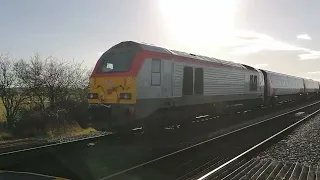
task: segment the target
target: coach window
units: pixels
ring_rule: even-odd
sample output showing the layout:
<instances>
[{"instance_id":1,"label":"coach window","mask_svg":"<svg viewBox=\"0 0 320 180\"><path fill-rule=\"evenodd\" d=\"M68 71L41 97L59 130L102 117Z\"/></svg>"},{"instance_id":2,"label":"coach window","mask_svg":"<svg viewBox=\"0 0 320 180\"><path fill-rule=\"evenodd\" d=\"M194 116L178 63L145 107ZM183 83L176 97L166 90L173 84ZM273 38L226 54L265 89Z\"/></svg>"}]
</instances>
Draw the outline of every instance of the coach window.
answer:
<instances>
[{"instance_id":1,"label":"coach window","mask_svg":"<svg viewBox=\"0 0 320 180\"><path fill-rule=\"evenodd\" d=\"M203 68L196 68L195 71L195 77L194 90L195 94L203 94Z\"/></svg>"},{"instance_id":2,"label":"coach window","mask_svg":"<svg viewBox=\"0 0 320 180\"><path fill-rule=\"evenodd\" d=\"M151 74L151 85L154 86L160 86L161 82L161 60L157 59L153 59L152 61Z\"/></svg>"},{"instance_id":3,"label":"coach window","mask_svg":"<svg viewBox=\"0 0 320 180\"><path fill-rule=\"evenodd\" d=\"M193 95L193 68L191 67L184 67L183 82L183 95Z\"/></svg>"}]
</instances>

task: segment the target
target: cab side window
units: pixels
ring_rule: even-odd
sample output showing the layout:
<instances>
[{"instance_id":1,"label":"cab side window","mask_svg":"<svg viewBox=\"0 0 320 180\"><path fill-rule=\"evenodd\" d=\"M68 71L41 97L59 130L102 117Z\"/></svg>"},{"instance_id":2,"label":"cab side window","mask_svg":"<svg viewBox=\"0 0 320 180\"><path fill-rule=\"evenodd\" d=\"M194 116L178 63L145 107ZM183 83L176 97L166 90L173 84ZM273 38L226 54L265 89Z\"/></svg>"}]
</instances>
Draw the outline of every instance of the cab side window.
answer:
<instances>
[{"instance_id":1,"label":"cab side window","mask_svg":"<svg viewBox=\"0 0 320 180\"><path fill-rule=\"evenodd\" d=\"M157 59L152 59L151 72L151 85L154 86L160 86L161 84L161 60Z\"/></svg>"},{"instance_id":2,"label":"cab side window","mask_svg":"<svg viewBox=\"0 0 320 180\"><path fill-rule=\"evenodd\" d=\"M195 68L195 76L194 89L194 93L200 95L198 94L203 94L203 88L204 90L203 85L204 87L203 83L204 77L203 72L203 68Z\"/></svg>"},{"instance_id":3,"label":"cab side window","mask_svg":"<svg viewBox=\"0 0 320 180\"><path fill-rule=\"evenodd\" d=\"M255 75L250 75L250 91L257 91L258 82L257 81L257 76Z\"/></svg>"},{"instance_id":4,"label":"cab side window","mask_svg":"<svg viewBox=\"0 0 320 180\"><path fill-rule=\"evenodd\" d=\"M254 90L257 91L258 81L257 80L257 76L255 74L254 79Z\"/></svg>"},{"instance_id":5,"label":"cab side window","mask_svg":"<svg viewBox=\"0 0 320 180\"><path fill-rule=\"evenodd\" d=\"M184 67L183 78L183 95L193 95L193 68L191 67Z\"/></svg>"}]
</instances>

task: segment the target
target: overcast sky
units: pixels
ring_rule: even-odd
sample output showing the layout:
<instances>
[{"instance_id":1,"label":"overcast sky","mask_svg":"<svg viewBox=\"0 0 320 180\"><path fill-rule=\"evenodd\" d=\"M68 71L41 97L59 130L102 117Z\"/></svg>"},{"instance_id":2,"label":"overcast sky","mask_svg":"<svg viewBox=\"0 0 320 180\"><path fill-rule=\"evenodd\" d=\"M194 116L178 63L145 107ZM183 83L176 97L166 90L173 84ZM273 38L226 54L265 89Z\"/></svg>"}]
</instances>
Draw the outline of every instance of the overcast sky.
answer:
<instances>
[{"instance_id":1,"label":"overcast sky","mask_svg":"<svg viewBox=\"0 0 320 180\"><path fill-rule=\"evenodd\" d=\"M265 69L320 80L320 24L318 20L320 4L320 0L67 0L0 0L0 53L9 53L15 58L28 58L37 52L44 56L52 55L67 60L83 61L89 66L93 66L98 58L100 53L105 51L113 45L122 41L129 40L149 43L172 49L193 53L244 63Z\"/></svg>"}]
</instances>

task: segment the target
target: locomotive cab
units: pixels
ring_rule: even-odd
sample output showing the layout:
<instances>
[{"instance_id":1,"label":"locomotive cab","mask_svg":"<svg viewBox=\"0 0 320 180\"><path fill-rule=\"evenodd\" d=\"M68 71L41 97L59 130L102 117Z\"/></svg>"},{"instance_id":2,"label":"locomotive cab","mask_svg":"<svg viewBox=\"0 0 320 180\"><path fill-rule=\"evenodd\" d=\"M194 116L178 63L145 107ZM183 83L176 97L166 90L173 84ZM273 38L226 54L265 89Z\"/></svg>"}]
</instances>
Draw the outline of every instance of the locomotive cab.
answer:
<instances>
[{"instance_id":1,"label":"locomotive cab","mask_svg":"<svg viewBox=\"0 0 320 180\"><path fill-rule=\"evenodd\" d=\"M110 123L114 126L128 123L124 121L129 121L134 118L136 97L135 75L134 75L132 66L137 50L128 42L126 43L121 43L113 47L107 51L100 57L90 78L90 87L88 95L88 99L90 118L94 121L102 121Z\"/></svg>"}]
</instances>

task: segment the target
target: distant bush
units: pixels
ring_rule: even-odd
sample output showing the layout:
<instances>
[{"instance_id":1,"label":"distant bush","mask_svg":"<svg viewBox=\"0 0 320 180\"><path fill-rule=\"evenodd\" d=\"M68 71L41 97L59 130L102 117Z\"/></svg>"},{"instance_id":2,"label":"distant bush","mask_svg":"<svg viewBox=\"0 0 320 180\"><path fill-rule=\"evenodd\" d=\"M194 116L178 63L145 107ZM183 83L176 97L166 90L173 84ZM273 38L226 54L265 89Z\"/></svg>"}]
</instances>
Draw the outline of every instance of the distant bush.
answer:
<instances>
[{"instance_id":1,"label":"distant bush","mask_svg":"<svg viewBox=\"0 0 320 180\"><path fill-rule=\"evenodd\" d=\"M44 110L40 108L35 107L31 109L25 109L20 111L19 116L19 120L15 123L15 127L13 130L14 136L25 137L31 137L39 135L43 135L50 130L64 126L73 125L71 124L77 123L83 128L87 128L88 113L87 108L87 102L79 102L72 100L66 100L61 102L54 107L49 107Z\"/></svg>"},{"instance_id":2,"label":"distant bush","mask_svg":"<svg viewBox=\"0 0 320 180\"><path fill-rule=\"evenodd\" d=\"M67 111L66 114L66 119L65 121L69 123L75 122L79 122L78 123L81 127L85 128L88 126L86 125L88 118L88 112L87 108L88 106L87 102L79 102L72 100L67 100L63 102L62 101L60 105L59 103L59 108L65 109Z\"/></svg>"},{"instance_id":3,"label":"distant bush","mask_svg":"<svg viewBox=\"0 0 320 180\"><path fill-rule=\"evenodd\" d=\"M18 121L16 122L15 127L13 130L13 134L16 136L21 137L31 137L39 135L45 133L46 129L46 126L48 121L45 116L47 116L46 115L42 113L42 111L35 109L31 109L33 110L26 110L22 112L21 113L21 114Z\"/></svg>"}]
</instances>

